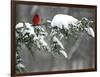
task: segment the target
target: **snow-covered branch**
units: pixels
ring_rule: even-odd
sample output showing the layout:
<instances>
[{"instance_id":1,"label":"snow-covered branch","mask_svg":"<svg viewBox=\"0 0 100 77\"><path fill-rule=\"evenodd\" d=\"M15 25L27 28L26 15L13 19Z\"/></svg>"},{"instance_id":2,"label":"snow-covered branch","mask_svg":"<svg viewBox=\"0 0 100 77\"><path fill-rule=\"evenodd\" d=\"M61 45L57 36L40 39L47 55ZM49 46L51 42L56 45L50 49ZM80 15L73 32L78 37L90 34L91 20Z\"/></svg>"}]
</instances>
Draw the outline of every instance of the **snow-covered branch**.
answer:
<instances>
[{"instance_id":1,"label":"snow-covered branch","mask_svg":"<svg viewBox=\"0 0 100 77\"><path fill-rule=\"evenodd\" d=\"M81 33L85 31L87 32L87 34L93 37L95 37L95 34L90 24L92 23L94 23L86 18L85 17L80 20L77 19L72 16L62 14L58 14L53 17L52 21L48 20L47 20L46 24L49 23L49 27L46 27L48 26L44 24L40 24L37 26L33 25L27 22L19 22L16 26L16 51L20 51L21 49L21 45L23 44L28 48L32 55L33 49L32 51L32 47L34 48L38 48L36 49L42 51L46 51L51 52L51 55L53 52L54 57L56 52L58 55L62 55L66 58L71 58L71 57L75 51L76 49L79 45L80 40L81 41L80 37L78 40L77 38L77 43L73 44L76 46L73 46L69 54L71 55L68 55L68 54L62 42L60 42L64 39L65 39L69 38L70 40L70 36L76 36ZM16 64L17 70L19 70L25 68L25 67L21 62L21 56L19 60L18 57L17 59L18 55L16 52L17 66ZM50 29L50 32L45 29L48 28ZM44 25L45 27L45 28L43 27Z\"/></svg>"}]
</instances>

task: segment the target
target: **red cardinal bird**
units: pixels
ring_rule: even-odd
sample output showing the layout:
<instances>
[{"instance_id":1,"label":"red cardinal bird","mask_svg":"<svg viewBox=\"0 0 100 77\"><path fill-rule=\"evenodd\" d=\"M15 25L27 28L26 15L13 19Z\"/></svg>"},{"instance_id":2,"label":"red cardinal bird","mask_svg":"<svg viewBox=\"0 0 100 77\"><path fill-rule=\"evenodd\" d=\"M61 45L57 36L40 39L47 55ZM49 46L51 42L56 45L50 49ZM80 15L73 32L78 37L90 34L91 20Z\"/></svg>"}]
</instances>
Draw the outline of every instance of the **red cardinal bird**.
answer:
<instances>
[{"instance_id":1,"label":"red cardinal bird","mask_svg":"<svg viewBox=\"0 0 100 77\"><path fill-rule=\"evenodd\" d=\"M33 16L32 23L34 26L39 26L40 20L40 18L38 14L37 14Z\"/></svg>"}]
</instances>

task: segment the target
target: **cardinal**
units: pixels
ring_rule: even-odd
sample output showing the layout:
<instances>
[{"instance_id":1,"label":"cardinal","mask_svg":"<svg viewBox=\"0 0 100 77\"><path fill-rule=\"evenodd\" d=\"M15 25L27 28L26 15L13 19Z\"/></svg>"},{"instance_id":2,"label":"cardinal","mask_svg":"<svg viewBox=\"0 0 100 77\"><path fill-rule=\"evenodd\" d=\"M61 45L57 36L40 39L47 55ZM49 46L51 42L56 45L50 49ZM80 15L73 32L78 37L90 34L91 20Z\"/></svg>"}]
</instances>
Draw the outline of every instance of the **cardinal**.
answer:
<instances>
[{"instance_id":1,"label":"cardinal","mask_svg":"<svg viewBox=\"0 0 100 77\"><path fill-rule=\"evenodd\" d=\"M32 19L32 24L35 26L39 26L40 20L40 16L37 14L35 14Z\"/></svg>"}]
</instances>

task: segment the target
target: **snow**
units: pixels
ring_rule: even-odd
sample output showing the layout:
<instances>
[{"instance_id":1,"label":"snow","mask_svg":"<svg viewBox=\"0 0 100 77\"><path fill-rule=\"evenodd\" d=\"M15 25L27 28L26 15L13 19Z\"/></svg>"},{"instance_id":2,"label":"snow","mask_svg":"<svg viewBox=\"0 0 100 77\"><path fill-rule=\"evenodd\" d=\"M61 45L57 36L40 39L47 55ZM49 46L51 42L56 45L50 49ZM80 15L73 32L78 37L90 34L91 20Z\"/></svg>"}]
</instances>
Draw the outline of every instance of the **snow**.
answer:
<instances>
[{"instance_id":1,"label":"snow","mask_svg":"<svg viewBox=\"0 0 100 77\"><path fill-rule=\"evenodd\" d=\"M17 62L21 61L20 62L23 60L21 58L16 60L18 61Z\"/></svg>"},{"instance_id":2,"label":"snow","mask_svg":"<svg viewBox=\"0 0 100 77\"><path fill-rule=\"evenodd\" d=\"M77 24L78 20L77 19L69 15L61 14L57 14L57 16L56 14L52 20L51 25L52 27L56 26L62 29L64 25L65 30L66 29L69 29L70 27L69 23L70 24L75 25L76 22Z\"/></svg>"},{"instance_id":3,"label":"snow","mask_svg":"<svg viewBox=\"0 0 100 77\"><path fill-rule=\"evenodd\" d=\"M67 53L63 50L60 50L60 52L66 59L68 57Z\"/></svg>"},{"instance_id":4,"label":"snow","mask_svg":"<svg viewBox=\"0 0 100 77\"><path fill-rule=\"evenodd\" d=\"M20 28L24 26L22 22L19 22L16 26L16 28Z\"/></svg>"},{"instance_id":5,"label":"snow","mask_svg":"<svg viewBox=\"0 0 100 77\"><path fill-rule=\"evenodd\" d=\"M90 36L95 37L95 34L92 28L90 27L86 28L85 29L89 35L92 35Z\"/></svg>"},{"instance_id":6,"label":"snow","mask_svg":"<svg viewBox=\"0 0 100 77\"><path fill-rule=\"evenodd\" d=\"M26 23L25 22L26 28L30 29L29 30L25 30L25 32L29 32L30 34L31 36L31 34L35 35L34 28L33 26L32 28L32 24Z\"/></svg>"},{"instance_id":7,"label":"snow","mask_svg":"<svg viewBox=\"0 0 100 77\"><path fill-rule=\"evenodd\" d=\"M60 40L65 36L61 33L58 35L60 36Z\"/></svg>"},{"instance_id":8,"label":"snow","mask_svg":"<svg viewBox=\"0 0 100 77\"><path fill-rule=\"evenodd\" d=\"M23 31L23 34L27 33L28 31L29 35L34 35L34 36L33 40L37 40L38 38L35 32L34 31L34 26L31 26L33 25L27 22L25 22L25 26L22 22L19 22L16 26L16 30L18 28L22 28L21 31L22 33ZM16 32L16 38L18 36Z\"/></svg>"},{"instance_id":9,"label":"snow","mask_svg":"<svg viewBox=\"0 0 100 77\"><path fill-rule=\"evenodd\" d=\"M36 41L37 46L40 48L40 46L48 47L47 46L49 45L45 42L44 38L46 37L42 35L37 36L35 32L34 31L34 26L31 25L33 24L27 23L25 21L25 28L26 28L23 32L23 34L27 33L28 31L29 35L34 35L34 36L33 40ZM47 36L47 34L43 28L39 26L40 27L35 27L38 28L41 30L40 34L43 34ZM23 23L18 23L16 28L20 28L24 26Z\"/></svg>"},{"instance_id":10,"label":"snow","mask_svg":"<svg viewBox=\"0 0 100 77\"><path fill-rule=\"evenodd\" d=\"M49 20L47 20L47 23L51 23L51 21Z\"/></svg>"},{"instance_id":11,"label":"snow","mask_svg":"<svg viewBox=\"0 0 100 77\"><path fill-rule=\"evenodd\" d=\"M28 29L25 29L24 33L29 32L31 34L35 34L34 29L35 28L31 26L32 24L25 22L25 26L22 22L19 22L16 26L16 28L25 28L26 27Z\"/></svg>"},{"instance_id":12,"label":"snow","mask_svg":"<svg viewBox=\"0 0 100 77\"><path fill-rule=\"evenodd\" d=\"M36 35L33 39L33 40L37 40L38 38Z\"/></svg>"},{"instance_id":13,"label":"snow","mask_svg":"<svg viewBox=\"0 0 100 77\"><path fill-rule=\"evenodd\" d=\"M16 57L18 57L18 54L16 52Z\"/></svg>"},{"instance_id":14,"label":"snow","mask_svg":"<svg viewBox=\"0 0 100 77\"><path fill-rule=\"evenodd\" d=\"M21 68L19 67L24 68L26 67L23 65L23 64L19 63L18 65L17 63L17 67Z\"/></svg>"},{"instance_id":15,"label":"snow","mask_svg":"<svg viewBox=\"0 0 100 77\"><path fill-rule=\"evenodd\" d=\"M42 35L47 36L49 34L43 29L45 28L40 27L41 32L39 33Z\"/></svg>"},{"instance_id":16,"label":"snow","mask_svg":"<svg viewBox=\"0 0 100 77\"><path fill-rule=\"evenodd\" d=\"M44 39L40 39L40 43L44 46L48 46L48 44L46 43Z\"/></svg>"},{"instance_id":17,"label":"snow","mask_svg":"<svg viewBox=\"0 0 100 77\"><path fill-rule=\"evenodd\" d=\"M46 41L44 40L45 36L41 35L41 37L39 34L38 38L39 42L38 40L40 46L42 46L44 48L49 49L49 47Z\"/></svg>"},{"instance_id":18,"label":"snow","mask_svg":"<svg viewBox=\"0 0 100 77\"><path fill-rule=\"evenodd\" d=\"M39 37L35 37L34 39L36 42L37 47L39 48L43 47L48 49L49 47L45 40L44 41L44 37L40 36Z\"/></svg>"},{"instance_id":19,"label":"snow","mask_svg":"<svg viewBox=\"0 0 100 77\"><path fill-rule=\"evenodd\" d=\"M64 49L64 47L62 43L60 42L56 36L54 36L53 39L54 42L55 40L58 44L58 46L59 44L61 48Z\"/></svg>"},{"instance_id":20,"label":"snow","mask_svg":"<svg viewBox=\"0 0 100 77\"><path fill-rule=\"evenodd\" d=\"M33 24L31 24L27 22L25 22L25 24L28 28L29 27Z\"/></svg>"},{"instance_id":21,"label":"snow","mask_svg":"<svg viewBox=\"0 0 100 77\"><path fill-rule=\"evenodd\" d=\"M38 40L35 40L37 47L40 48L40 45Z\"/></svg>"},{"instance_id":22,"label":"snow","mask_svg":"<svg viewBox=\"0 0 100 77\"><path fill-rule=\"evenodd\" d=\"M45 31L43 27L39 26L36 26L43 31Z\"/></svg>"},{"instance_id":23,"label":"snow","mask_svg":"<svg viewBox=\"0 0 100 77\"><path fill-rule=\"evenodd\" d=\"M21 31L19 32L23 32L25 26L24 25L22 22L20 22L16 25L16 29L18 29ZM21 29L19 29L19 28L20 28Z\"/></svg>"},{"instance_id":24,"label":"snow","mask_svg":"<svg viewBox=\"0 0 100 77\"><path fill-rule=\"evenodd\" d=\"M56 34L57 34L56 30L52 29L51 34L50 32L50 36L52 36Z\"/></svg>"}]
</instances>

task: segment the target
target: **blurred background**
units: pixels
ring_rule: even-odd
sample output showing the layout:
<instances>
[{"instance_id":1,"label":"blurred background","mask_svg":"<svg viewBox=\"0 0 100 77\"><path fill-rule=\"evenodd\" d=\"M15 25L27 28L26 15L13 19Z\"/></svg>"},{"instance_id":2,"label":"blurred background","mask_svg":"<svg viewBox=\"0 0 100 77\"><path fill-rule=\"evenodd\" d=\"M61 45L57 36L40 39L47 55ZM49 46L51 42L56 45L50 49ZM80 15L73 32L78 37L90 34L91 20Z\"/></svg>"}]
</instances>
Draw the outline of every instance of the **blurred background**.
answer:
<instances>
[{"instance_id":1,"label":"blurred background","mask_svg":"<svg viewBox=\"0 0 100 77\"><path fill-rule=\"evenodd\" d=\"M20 51L21 58L22 56L23 63L28 71L26 72L44 72L51 71L68 70L72 70L85 69L94 68L95 66L95 44L94 46L95 41L94 38L93 38L89 36L85 33L84 34L80 39L80 37L76 39L77 38L73 38L73 37L67 40L64 40L62 41L65 48L66 48L66 52L68 53L68 57L71 57L67 59L66 60L63 56L57 55L59 56L53 56L49 53L45 51L39 51L35 49L37 48L32 47L34 54L34 56L31 55L31 54L25 46L23 46L23 48L21 52ZM45 6L29 5L17 5L16 10L16 24L21 21L23 21L27 22L32 23L32 18L35 14L39 14L39 15L41 18L41 23L49 19L50 20L52 20L53 16L57 14L67 14L72 16L80 20L82 17L86 17L90 20L95 21L95 9L93 8L81 8L67 7ZM71 53L71 51L75 48L74 53ZM95 22L93 27L94 29L95 27ZM76 46L77 44L79 45L78 47Z\"/></svg>"}]
</instances>

